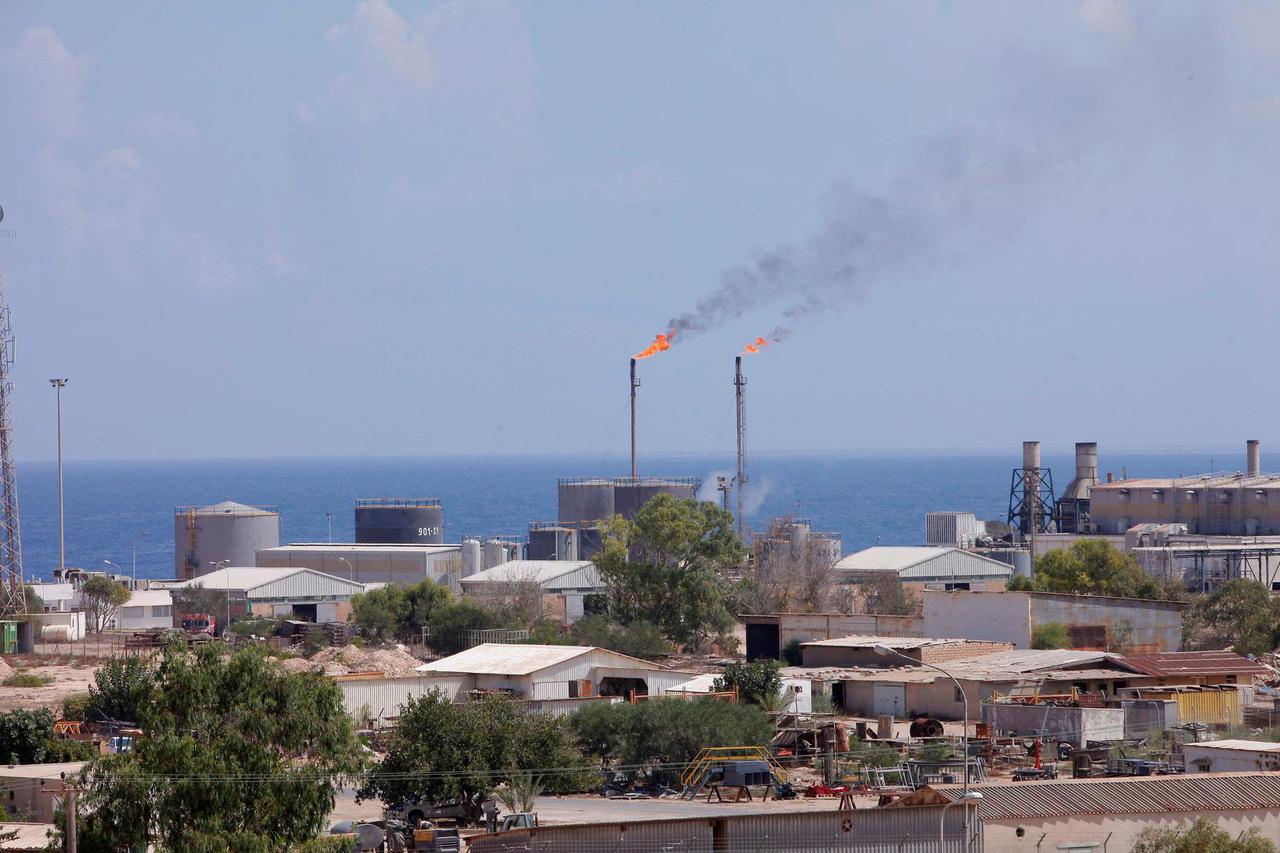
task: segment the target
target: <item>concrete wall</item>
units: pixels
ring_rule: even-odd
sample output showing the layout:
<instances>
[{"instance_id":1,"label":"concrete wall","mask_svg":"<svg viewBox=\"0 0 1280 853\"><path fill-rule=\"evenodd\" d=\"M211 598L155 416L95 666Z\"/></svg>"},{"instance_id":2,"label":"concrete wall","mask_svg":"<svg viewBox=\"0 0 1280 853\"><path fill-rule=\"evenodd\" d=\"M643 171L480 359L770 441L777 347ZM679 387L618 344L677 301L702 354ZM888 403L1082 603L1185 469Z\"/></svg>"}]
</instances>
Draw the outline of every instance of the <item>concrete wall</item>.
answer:
<instances>
[{"instance_id":1,"label":"concrete wall","mask_svg":"<svg viewBox=\"0 0 1280 853\"><path fill-rule=\"evenodd\" d=\"M982 704L981 721L990 724L996 735L1033 737L1043 733L1047 740L1069 742L1076 746L1082 746L1088 741L1121 740L1125 734L1125 714L1123 708L1087 708L1032 705L994 704Z\"/></svg>"},{"instance_id":2,"label":"concrete wall","mask_svg":"<svg viewBox=\"0 0 1280 853\"><path fill-rule=\"evenodd\" d=\"M925 715L947 720L960 720L964 718L965 705L963 700L957 698L955 684L949 679L941 677L932 682L893 682L862 680L843 682L845 713L856 716L875 717L875 684L897 684L902 688L904 696L903 718ZM970 681L959 679L963 692L968 701L970 719L973 723L980 719L982 703L997 693L1006 692L1012 685Z\"/></svg>"},{"instance_id":3,"label":"concrete wall","mask_svg":"<svg viewBox=\"0 0 1280 853\"><path fill-rule=\"evenodd\" d=\"M1182 608L1167 602L1145 601L1084 596L1047 596L1031 595L1030 602L1032 631L1037 624L1060 623L1069 626L1105 625L1109 639L1121 640L1124 634L1129 634L1124 650L1133 653L1182 651Z\"/></svg>"},{"instance_id":4,"label":"concrete wall","mask_svg":"<svg viewBox=\"0 0 1280 853\"><path fill-rule=\"evenodd\" d=\"M803 667L881 667L905 663L896 656L885 657L877 654L873 648L838 646L806 646L802 648ZM966 642L950 644L901 649L901 654L916 661L939 664L949 661L1010 650L1013 646L1008 643Z\"/></svg>"},{"instance_id":5,"label":"concrete wall","mask_svg":"<svg viewBox=\"0 0 1280 853\"><path fill-rule=\"evenodd\" d=\"M287 546L257 550L254 563L260 567L302 567L361 583L388 582L409 585L428 579L456 587L461 574L462 563L460 547L443 550L430 551L389 546L384 549L352 549L350 545L342 546L335 544L334 550L291 548Z\"/></svg>"},{"instance_id":6,"label":"concrete wall","mask_svg":"<svg viewBox=\"0 0 1280 853\"><path fill-rule=\"evenodd\" d=\"M1198 817L1204 817L1234 838L1252 828L1258 828L1265 838L1274 839L1280 836L1280 811L1274 808L1232 811L1081 816L1062 818L984 821L984 853L1022 853L1035 850L1050 851L1085 848L1068 846L1095 843L1097 850L1124 851L1131 850L1138 835L1148 827L1162 827L1185 831ZM1020 839L1016 831L1021 826L1025 832Z\"/></svg>"},{"instance_id":7,"label":"concrete wall","mask_svg":"<svg viewBox=\"0 0 1280 853\"><path fill-rule=\"evenodd\" d=\"M1030 594L1017 592L990 593L952 592L930 590L923 593L923 613L924 629L927 636L960 638L1010 643L1016 648L1025 649L1030 647L1031 620Z\"/></svg>"}]
</instances>

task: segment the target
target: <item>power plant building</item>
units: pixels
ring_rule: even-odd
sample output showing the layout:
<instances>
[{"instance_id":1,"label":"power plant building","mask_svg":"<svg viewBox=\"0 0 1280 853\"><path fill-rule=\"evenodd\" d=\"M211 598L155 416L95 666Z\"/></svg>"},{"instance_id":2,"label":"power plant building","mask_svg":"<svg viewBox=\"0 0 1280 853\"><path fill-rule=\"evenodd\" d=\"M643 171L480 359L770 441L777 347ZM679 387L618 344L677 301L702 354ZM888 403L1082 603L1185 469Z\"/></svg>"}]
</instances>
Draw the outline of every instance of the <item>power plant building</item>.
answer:
<instances>
[{"instance_id":1,"label":"power plant building","mask_svg":"<svg viewBox=\"0 0 1280 853\"><path fill-rule=\"evenodd\" d=\"M1090 509L1093 523L1101 533L1122 534L1137 525L1182 524L1188 533L1212 536L1256 536L1280 534L1280 476L1261 473L1258 441L1250 441L1247 446L1247 463L1245 472L1208 474L1191 477L1126 479L1092 486Z\"/></svg>"},{"instance_id":2,"label":"power plant building","mask_svg":"<svg viewBox=\"0 0 1280 853\"><path fill-rule=\"evenodd\" d=\"M194 578L227 565L240 566L253 566L257 551L280 545L280 517L275 508L253 506L228 500L217 504L200 507L179 507L174 514L175 576L180 579Z\"/></svg>"}]
</instances>

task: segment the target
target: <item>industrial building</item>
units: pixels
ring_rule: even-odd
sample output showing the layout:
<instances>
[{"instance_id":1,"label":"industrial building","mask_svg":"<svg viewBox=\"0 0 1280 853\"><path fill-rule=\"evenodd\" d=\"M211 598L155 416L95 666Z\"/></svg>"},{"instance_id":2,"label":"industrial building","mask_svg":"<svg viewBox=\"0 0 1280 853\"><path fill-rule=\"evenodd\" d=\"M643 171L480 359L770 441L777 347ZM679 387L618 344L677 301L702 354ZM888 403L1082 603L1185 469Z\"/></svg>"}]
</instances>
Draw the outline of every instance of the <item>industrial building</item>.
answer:
<instances>
[{"instance_id":1,"label":"industrial building","mask_svg":"<svg viewBox=\"0 0 1280 853\"><path fill-rule=\"evenodd\" d=\"M814 531L808 519L787 516L772 519L768 531L751 535L752 558L756 563L758 575L765 577L779 575L788 568L803 567L814 573L836 565L842 555L842 540L839 533Z\"/></svg>"},{"instance_id":2,"label":"industrial building","mask_svg":"<svg viewBox=\"0 0 1280 853\"><path fill-rule=\"evenodd\" d=\"M529 525L525 558L530 560L571 561L591 559L603 551L604 528L600 523L578 522L534 522Z\"/></svg>"},{"instance_id":3,"label":"industrial building","mask_svg":"<svg viewBox=\"0 0 1280 853\"><path fill-rule=\"evenodd\" d=\"M167 589L143 589L132 591L129 600L116 611L111 627L123 631L137 631L173 627L172 593Z\"/></svg>"},{"instance_id":4,"label":"industrial building","mask_svg":"<svg viewBox=\"0 0 1280 853\"><path fill-rule=\"evenodd\" d=\"M415 544L299 543L262 549L256 552L254 559L256 566L266 568L306 568L359 583L391 583L408 585L430 580L453 586L462 574L462 549L459 545Z\"/></svg>"},{"instance_id":5,"label":"industrial building","mask_svg":"<svg viewBox=\"0 0 1280 853\"><path fill-rule=\"evenodd\" d=\"M1265 839L1280 837L1280 774L1256 772L1013 782L983 782L968 787L983 794L975 809L981 839L978 849L991 853L1040 850L1113 851L1132 850L1138 835L1148 828L1186 829L1201 816L1234 838L1256 827ZM966 787L958 783L926 786L882 809L886 811L931 812L936 828L943 806L959 804Z\"/></svg>"},{"instance_id":6,"label":"industrial building","mask_svg":"<svg viewBox=\"0 0 1280 853\"><path fill-rule=\"evenodd\" d=\"M44 612L67 612L77 605L79 600L79 595L71 582L57 582L51 583L35 582L28 584L42 601Z\"/></svg>"},{"instance_id":7,"label":"industrial building","mask_svg":"<svg viewBox=\"0 0 1280 853\"><path fill-rule=\"evenodd\" d=\"M1256 679L1267 679L1276 675L1271 669L1255 661L1228 650L1212 650L1123 655L1119 659L1125 666L1150 678L1149 684L1155 686L1187 686L1252 685Z\"/></svg>"},{"instance_id":8,"label":"industrial building","mask_svg":"<svg viewBox=\"0 0 1280 853\"><path fill-rule=\"evenodd\" d=\"M558 480L558 522L585 523L604 521L618 515L630 520L639 509L655 496L665 493L680 499L694 499L702 482L697 478L648 478L633 477L629 478L567 478Z\"/></svg>"},{"instance_id":9,"label":"industrial building","mask_svg":"<svg viewBox=\"0 0 1280 853\"><path fill-rule=\"evenodd\" d=\"M593 597L603 596L606 586L592 561L513 560L460 579L460 585L464 594L482 600L504 600L523 594L525 587L537 587L540 602L542 618L553 620L562 625L573 624L586 613L593 602Z\"/></svg>"},{"instance_id":10,"label":"industrial building","mask_svg":"<svg viewBox=\"0 0 1280 853\"><path fill-rule=\"evenodd\" d=\"M1092 489L1091 508L1093 522L1100 531L1122 534L1133 526L1143 524L1183 524L1189 533L1213 536L1255 536L1280 534L1280 476L1261 473L1260 444L1253 439L1246 445L1246 463L1244 472L1203 474L1189 477L1125 479L1097 485Z\"/></svg>"},{"instance_id":11,"label":"industrial building","mask_svg":"<svg viewBox=\"0 0 1280 853\"><path fill-rule=\"evenodd\" d=\"M227 565L252 566L258 550L275 547L280 544L280 515L274 507L258 507L228 500L217 504L201 507L179 507L174 514L175 578L190 579Z\"/></svg>"},{"instance_id":12,"label":"industrial building","mask_svg":"<svg viewBox=\"0 0 1280 853\"><path fill-rule=\"evenodd\" d=\"M973 548L978 540L986 536L986 526L971 512L938 511L926 513L925 526L925 545L932 546L966 548Z\"/></svg>"},{"instance_id":13,"label":"industrial building","mask_svg":"<svg viewBox=\"0 0 1280 853\"><path fill-rule=\"evenodd\" d=\"M417 670L428 675L465 676L462 691L466 693L503 692L522 700L549 703L541 709L556 713L571 713L582 700L636 695L660 695L670 688L689 680L696 673L671 670L660 665L596 647L486 643L422 666Z\"/></svg>"},{"instance_id":14,"label":"industrial building","mask_svg":"<svg viewBox=\"0 0 1280 853\"><path fill-rule=\"evenodd\" d=\"M366 591L364 584L306 568L226 567L190 580L174 583L173 588L202 587L226 592L232 617L248 615L267 618L285 618L314 622L345 622L351 611L351 598Z\"/></svg>"},{"instance_id":15,"label":"industrial building","mask_svg":"<svg viewBox=\"0 0 1280 853\"><path fill-rule=\"evenodd\" d=\"M896 638L923 636L923 619L918 616L898 616L863 614L819 613L781 613L777 614L752 614L739 616L745 630L745 651L748 662L760 659L780 659L784 648L811 640L823 640L855 634Z\"/></svg>"},{"instance_id":16,"label":"industrial building","mask_svg":"<svg viewBox=\"0 0 1280 853\"><path fill-rule=\"evenodd\" d=\"M438 545L444 543L444 508L437 498L378 498L357 500L355 506L355 539L357 544L399 544Z\"/></svg>"},{"instance_id":17,"label":"industrial building","mask_svg":"<svg viewBox=\"0 0 1280 853\"><path fill-rule=\"evenodd\" d=\"M863 583L891 572L907 587L917 589L936 587L951 590L1003 590L1012 572L1010 565L967 551L952 547L908 546L874 546L841 558L834 567L838 581L844 583ZM967 636L963 634L941 634L937 636Z\"/></svg>"},{"instance_id":18,"label":"industrial building","mask_svg":"<svg viewBox=\"0 0 1280 853\"><path fill-rule=\"evenodd\" d=\"M830 639L801 643L802 665L806 667L901 667L904 657L919 663L941 664L951 660L971 658L982 655L1011 650L1013 644L975 641L960 639L885 637L880 636L852 635ZM898 654L885 656L876 651L877 647L885 647Z\"/></svg>"},{"instance_id":19,"label":"industrial building","mask_svg":"<svg viewBox=\"0 0 1280 853\"><path fill-rule=\"evenodd\" d=\"M1036 626L1053 623L1064 625L1070 633L1072 648L1110 650L1138 653L1180 651L1182 641L1182 612L1185 605L1178 602L1058 593L1011 591L948 591L927 589L923 593L924 631L926 635L957 637L1012 643L1017 649L1029 649Z\"/></svg>"},{"instance_id":20,"label":"industrial building","mask_svg":"<svg viewBox=\"0 0 1280 853\"><path fill-rule=\"evenodd\" d=\"M1182 744L1184 768L1187 773L1214 773L1260 771L1280 771L1280 743L1265 741L1227 739Z\"/></svg>"}]
</instances>

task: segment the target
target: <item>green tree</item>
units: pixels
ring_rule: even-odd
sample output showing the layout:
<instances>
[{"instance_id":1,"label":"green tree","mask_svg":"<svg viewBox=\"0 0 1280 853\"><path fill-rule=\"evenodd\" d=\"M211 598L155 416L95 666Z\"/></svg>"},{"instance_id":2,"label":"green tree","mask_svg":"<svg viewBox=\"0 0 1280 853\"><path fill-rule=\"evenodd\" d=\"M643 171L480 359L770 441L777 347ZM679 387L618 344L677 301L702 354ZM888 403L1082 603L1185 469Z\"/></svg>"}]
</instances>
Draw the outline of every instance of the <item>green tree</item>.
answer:
<instances>
[{"instance_id":1,"label":"green tree","mask_svg":"<svg viewBox=\"0 0 1280 853\"><path fill-rule=\"evenodd\" d=\"M1168 597L1168 593L1157 580L1143 571L1133 556L1116 549L1109 541L1098 539L1086 539L1075 542L1069 549L1052 551L1036 560L1032 581L1034 589L1038 591L1159 599Z\"/></svg>"},{"instance_id":2,"label":"green tree","mask_svg":"<svg viewBox=\"0 0 1280 853\"><path fill-rule=\"evenodd\" d=\"M1280 603L1273 600L1266 584L1246 579L1232 579L1216 590L1193 601L1183 616L1184 646L1190 650L1220 649L1230 647L1240 654L1267 654L1280 647Z\"/></svg>"},{"instance_id":3,"label":"green tree","mask_svg":"<svg viewBox=\"0 0 1280 853\"><path fill-rule=\"evenodd\" d=\"M0 762L11 764L45 763L48 759L48 744L53 735L54 717L49 709L29 710L18 709L0 714Z\"/></svg>"},{"instance_id":4,"label":"green tree","mask_svg":"<svg viewBox=\"0 0 1280 853\"><path fill-rule=\"evenodd\" d=\"M670 654L672 648L659 628L647 622L634 622L625 626L606 616L594 614L579 619L573 626L570 635L572 642L580 645L601 647L638 658L651 659L664 657Z\"/></svg>"},{"instance_id":5,"label":"green tree","mask_svg":"<svg viewBox=\"0 0 1280 853\"><path fill-rule=\"evenodd\" d=\"M559 793L581 789L587 782L583 772L583 758L576 748L570 722L564 717L526 712L521 703L498 695L456 706L437 690L424 696L410 699L402 708L384 760L370 772L359 794L361 798L377 797L390 807L425 801L438 803L462 800L470 821L480 819L482 801L500 784L537 770L545 790Z\"/></svg>"},{"instance_id":6,"label":"green tree","mask_svg":"<svg viewBox=\"0 0 1280 853\"><path fill-rule=\"evenodd\" d=\"M90 575L81 586L80 593L91 631L100 632L108 627L119 607L129 600L131 593L125 586L103 575Z\"/></svg>"},{"instance_id":7,"label":"green tree","mask_svg":"<svg viewBox=\"0 0 1280 853\"><path fill-rule=\"evenodd\" d=\"M352 610L350 619L367 639L379 642L399 637L407 621L409 604L405 598L402 587L390 584L352 597Z\"/></svg>"},{"instance_id":8,"label":"green tree","mask_svg":"<svg viewBox=\"0 0 1280 853\"><path fill-rule=\"evenodd\" d=\"M42 613L44 608L44 602L31 585L25 585L24 590L25 612L29 614L35 614Z\"/></svg>"},{"instance_id":9,"label":"green tree","mask_svg":"<svg viewBox=\"0 0 1280 853\"><path fill-rule=\"evenodd\" d=\"M771 659L761 659L749 663L739 662L731 662L726 665L723 675L717 677L713 683L713 691L722 692L737 688L740 701L747 702L760 706L769 701L780 691L782 685L780 673L781 662Z\"/></svg>"},{"instance_id":10,"label":"green tree","mask_svg":"<svg viewBox=\"0 0 1280 853\"><path fill-rule=\"evenodd\" d=\"M691 701L671 698L628 704L589 703L571 718L581 751L599 759L606 765L613 761L627 766L648 767L652 778L672 784L678 776L682 765L688 762L704 747L725 746L763 746L769 744L774 734L772 723L760 708L747 704L731 704L708 697Z\"/></svg>"},{"instance_id":11,"label":"green tree","mask_svg":"<svg viewBox=\"0 0 1280 853\"><path fill-rule=\"evenodd\" d=\"M658 627L666 638L686 646L696 644L713 633L725 630L732 621L727 605L731 585L726 574L745 560L745 550L735 531L733 515L713 503L694 500L680 500L666 493L655 496L629 521L617 517L608 525L603 550L594 560L606 587L610 616L623 623L646 622Z\"/></svg>"},{"instance_id":12,"label":"green tree","mask_svg":"<svg viewBox=\"0 0 1280 853\"><path fill-rule=\"evenodd\" d=\"M1037 624L1033 629L1031 637L1031 648L1040 650L1057 649L1071 649L1071 640L1068 628L1061 623L1051 622Z\"/></svg>"},{"instance_id":13,"label":"green tree","mask_svg":"<svg viewBox=\"0 0 1280 853\"><path fill-rule=\"evenodd\" d=\"M1133 853L1277 853L1276 845L1264 837L1256 827L1242 833L1237 837L1218 827L1206 818L1201 817L1196 820L1189 829L1183 830L1159 827L1151 827L1142 831L1134 842Z\"/></svg>"},{"instance_id":14,"label":"green tree","mask_svg":"<svg viewBox=\"0 0 1280 853\"><path fill-rule=\"evenodd\" d=\"M83 849L112 850L153 845L162 850L288 850L308 843L321 829L333 807L340 778L362 770L361 750L335 684L320 676L285 672L257 648L246 648L226 656L212 644L199 647L193 652L174 642L161 652L153 686L141 703L138 721L146 733L132 752L98 757L83 772Z\"/></svg>"},{"instance_id":15,"label":"green tree","mask_svg":"<svg viewBox=\"0 0 1280 853\"><path fill-rule=\"evenodd\" d=\"M141 705L153 687L154 671L149 660L138 655L111 658L94 673L94 684L90 685L88 700L84 710L85 717L90 721L111 720L116 721L137 722Z\"/></svg>"},{"instance_id":16,"label":"green tree","mask_svg":"<svg viewBox=\"0 0 1280 853\"><path fill-rule=\"evenodd\" d=\"M1020 574L1012 574L1006 582L1006 590L1011 591L1032 591L1034 588L1031 578L1026 575Z\"/></svg>"},{"instance_id":17,"label":"green tree","mask_svg":"<svg viewBox=\"0 0 1280 853\"><path fill-rule=\"evenodd\" d=\"M896 572L882 572L862 584L863 602L864 613L880 615L913 615L919 613L920 605L919 597L906 588Z\"/></svg>"},{"instance_id":18,"label":"green tree","mask_svg":"<svg viewBox=\"0 0 1280 853\"><path fill-rule=\"evenodd\" d=\"M220 628L229 628L224 624L228 610L228 596L225 590L210 588L198 583L189 587L176 588L171 591L173 602L173 612L176 617L189 613L204 613L215 617Z\"/></svg>"}]
</instances>

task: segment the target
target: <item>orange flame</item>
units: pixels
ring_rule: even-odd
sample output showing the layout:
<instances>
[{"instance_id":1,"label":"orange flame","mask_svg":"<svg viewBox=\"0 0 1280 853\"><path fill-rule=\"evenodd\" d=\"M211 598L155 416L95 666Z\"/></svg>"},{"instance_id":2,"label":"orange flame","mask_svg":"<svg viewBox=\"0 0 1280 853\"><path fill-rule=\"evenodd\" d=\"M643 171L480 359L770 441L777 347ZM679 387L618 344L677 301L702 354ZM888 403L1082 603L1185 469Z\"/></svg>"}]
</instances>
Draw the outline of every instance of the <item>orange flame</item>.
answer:
<instances>
[{"instance_id":1,"label":"orange flame","mask_svg":"<svg viewBox=\"0 0 1280 853\"><path fill-rule=\"evenodd\" d=\"M772 342L763 337L757 337L753 342L746 345L743 354L752 354L760 352L760 350L768 347Z\"/></svg>"},{"instance_id":2,"label":"orange flame","mask_svg":"<svg viewBox=\"0 0 1280 853\"><path fill-rule=\"evenodd\" d=\"M642 359L650 357L660 352L668 351L676 334L674 330L667 333L660 333L655 336L655 340L645 349L634 356L635 359Z\"/></svg>"}]
</instances>

